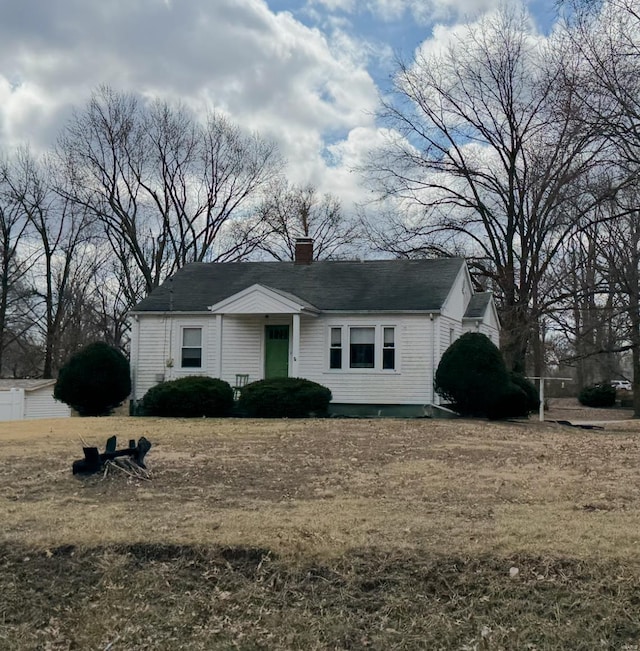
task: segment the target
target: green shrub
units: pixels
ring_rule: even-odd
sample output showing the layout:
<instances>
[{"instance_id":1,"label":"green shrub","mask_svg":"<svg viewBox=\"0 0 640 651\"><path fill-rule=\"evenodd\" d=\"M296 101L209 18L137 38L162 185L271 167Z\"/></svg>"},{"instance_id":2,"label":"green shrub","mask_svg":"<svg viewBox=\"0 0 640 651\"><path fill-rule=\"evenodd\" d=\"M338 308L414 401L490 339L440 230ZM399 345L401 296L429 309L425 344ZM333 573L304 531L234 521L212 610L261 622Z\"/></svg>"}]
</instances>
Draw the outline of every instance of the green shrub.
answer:
<instances>
[{"instance_id":1,"label":"green shrub","mask_svg":"<svg viewBox=\"0 0 640 651\"><path fill-rule=\"evenodd\" d=\"M129 362L120 351L103 342L95 342L74 354L60 370L54 389L54 398L69 405L82 416L95 416L108 415L130 395L131 386Z\"/></svg>"},{"instance_id":2,"label":"green shrub","mask_svg":"<svg viewBox=\"0 0 640 651\"><path fill-rule=\"evenodd\" d=\"M578 399L581 404L591 407L610 407L615 405L616 395L616 389L609 384L598 384L583 388L579 394Z\"/></svg>"},{"instance_id":3,"label":"green shrub","mask_svg":"<svg viewBox=\"0 0 640 651\"><path fill-rule=\"evenodd\" d=\"M485 335L478 333L465 333L446 350L435 374L435 390L453 405L454 409L464 416L485 416L494 419L526 416L539 408L539 399L536 387L521 374L510 373L507 369L500 351Z\"/></svg>"},{"instance_id":4,"label":"green shrub","mask_svg":"<svg viewBox=\"0 0 640 651\"><path fill-rule=\"evenodd\" d=\"M233 405L233 390L229 383L222 380L204 376L188 376L176 380L163 382L149 389L142 400L142 407L144 415L167 417L215 417L228 416L231 412Z\"/></svg>"},{"instance_id":5,"label":"green shrub","mask_svg":"<svg viewBox=\"0 0 640 651\"><path fill-rule=\"evenodd\" d=\"M540 406L539 390L533 383L520 373L511 372L509 376L512 384L514 384L524 392L526 396L526 403L525 407L528 413L532 413L538 411Z\"/></svg>"},{"instance_id":6,"label":"green shrub","mask_svg":"<svg viewBox=\"0 0 640 651\"><path fill-rule=\"evenodd\" d=\"M529 398L525 390L513 382L509 382L494 402L488 405L486 414L489 418L494 420L527 416L531 411Z\"/></svg>"},{"instance_id":7,"label":"green shrub","mask_svg":"<svg viewBox=\"0 0 640 651\"><path fill-rule=\"evenodd\" d=\"M445 400L449 401L460 414L470 416L486 416L506 393L510 383L509 375L500 351L487 336L479 333L465 333L448 348L443 355L435 375L435 389Z\"/></svg>"},{"instance_id":8,"label":"green shrub","mask_svg":"<svg viewBox=\"0 0 640 651\"><path fill-rule=\"evenodd\" d=\"M239 401L239 410L242 414L250 417L267 418L303 418L312 415L323 416L327 414L328 406L332 398L331 391L327 388L309 380L298 378L275 378L253 382L243 388Z\"/></svg>"}]
</instances>

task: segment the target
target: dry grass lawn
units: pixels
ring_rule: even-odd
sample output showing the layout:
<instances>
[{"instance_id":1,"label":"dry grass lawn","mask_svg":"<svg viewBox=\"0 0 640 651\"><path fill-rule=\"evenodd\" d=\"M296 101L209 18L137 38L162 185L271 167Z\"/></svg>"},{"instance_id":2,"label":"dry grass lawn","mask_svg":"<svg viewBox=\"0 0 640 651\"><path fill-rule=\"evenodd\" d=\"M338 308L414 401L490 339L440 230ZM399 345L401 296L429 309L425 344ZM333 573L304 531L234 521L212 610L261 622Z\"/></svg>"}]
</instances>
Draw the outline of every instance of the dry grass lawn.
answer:
<instances>
[{"instance_id":1,"label":"dry grass lawn","mask_svg":"<svg viewBox=\"0 0 640 651\"><path fill-rule=\"evenodd\" d=\"M134 418L78 419L0 423L0 515L3 524L0 559L0 650L266 649L640 649L640 423L611 421L604 431L588 431L545 424L415 420L171 420ZM71 461L82 456L82 439L101 448L111 434L118 434L120 445L144 435L154 444L147 458L152 481L135 480L119 472L79 479L71 474Z\"/></svg>"}]
</instances>

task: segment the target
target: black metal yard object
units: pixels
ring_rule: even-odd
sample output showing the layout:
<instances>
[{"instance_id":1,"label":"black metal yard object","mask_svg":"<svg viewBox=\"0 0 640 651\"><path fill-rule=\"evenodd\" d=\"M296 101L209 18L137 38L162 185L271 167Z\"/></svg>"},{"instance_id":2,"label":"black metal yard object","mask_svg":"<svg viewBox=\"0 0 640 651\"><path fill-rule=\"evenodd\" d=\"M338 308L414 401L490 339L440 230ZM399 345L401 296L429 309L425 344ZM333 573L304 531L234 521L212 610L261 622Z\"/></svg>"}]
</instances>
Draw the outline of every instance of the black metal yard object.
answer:
<instances>
[{"instance_id":1,"label":"black metal yard object","mask_svg":"<svg viewBox=\"0 0 640 651\"><path fill-rule=\"evenodd\" d=\"M134 439L129 440L129 447L119 450L116 449L117 445L117 440L115 435L107 440L104 453L100 453L97 447L83 447L85 458L73 462L72 467L73 474L91 474L100 471L106 462L111 461L119 457L128 457L134 463L141 468L145 469L144 459L152 444L144 437L139 438L137 445Z\"/></svg>"}]
</instances>

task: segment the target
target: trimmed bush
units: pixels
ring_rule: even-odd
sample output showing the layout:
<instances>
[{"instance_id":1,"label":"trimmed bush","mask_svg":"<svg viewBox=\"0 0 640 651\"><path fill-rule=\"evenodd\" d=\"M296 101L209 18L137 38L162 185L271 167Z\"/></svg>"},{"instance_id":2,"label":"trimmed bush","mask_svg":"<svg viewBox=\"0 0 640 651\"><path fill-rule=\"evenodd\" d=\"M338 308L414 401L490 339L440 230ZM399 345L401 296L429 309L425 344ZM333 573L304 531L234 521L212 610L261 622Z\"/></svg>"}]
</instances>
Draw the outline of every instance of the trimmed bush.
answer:
<instances>
[{"instance_id":1,"label":"trimmed bush","mask_svg":"<svg viewBox=\"0 0 640 651\"><path fill-rule=\"evenodd\" d=\"M228 382L205 376L190 376L175 380L163 382L149 389L142 400L143 413L150 416L191 418L196 417L220 417L229 415L233 407L233 390Z\"/></svg>"},{"instance_id":2,"label":"trimmed bush","mask_svg":"<svg viewBox=\"0 0 640 651\"><path fill-rule=\"evenodd\" d=\"M487 336L476 332L464 334L445 351L435 375L435 390L446 400L452 403L454 409L462 415L487 417L495 419L526 416L540 406L535 386L521 375L508 372L500 351Z\"/></svg>"},{"instance_id":3,"label":"trimmed bush","mask_svg":"<svg viewBox=\"0 0 640 651\"><path fill-rule=\"evenodd\" d=\"M514 384L522 390L525 394L527 399L526 404L527 413L537 412L540 406L539 389L533 383L520 373L511 372L509 377L512 384Z\"/></svg>"},{"instance_id":4,"label":"trimmed bush","mask_svg":"<svg viewBox=\"0 0 640 651\"><path fill-rule=\"evenodd\" d=\"M499 397L491 404L487 408L486 414L490 419L495 420L527 416L531 411L529 407L530 403L526 392L521 387L514 383L509 382Z\"/></svg>"},{"instance_id":5,"label":"trimmed bush","mask_svg":"<svg viewBox=\"0 0 640 651\"><path fill-rule=\"evenodd\" d=\"M54 398L65 403L74 409L82 416L97 416L108 415L128 397L131 391L131 384L129 362L120 351L103 342L95 342L74 354L60 370L54 390Z\"/></svg>"},{"instance_id":6,"label":"trimmed bush","mask_svg":"<svg viewBox=\"0 0 640 651\"><path fill-rule=\"evenodd\" d=\"M311 415L320 416L325 416L332 397L331 391L327 388L309 380L298 378L272 378L251 383L245 386L242 390L238 405L240 413L249 417L268 418L303 418Z\"/></svg>"},{"instance_id":7,"label":"trimmed bush","mask_svg":"<svg viewBox=\"0 0 640 651\"><path fill-rule=\"evenodd\" d=\"M487 336L479 333L465 333L448 348L443 355L435 375L435 389L445 400L449 401L460 414L470 416L486 416L505 393L509 384L509 375L500 351Z\"/></svg>"},{"instance_id":8,"label":"trimmed bush","mask_svg":"<svg viewBox=\"0 0 640 651\"><path fill-rule=\"evenodd\" d=\"M578 399L581 404L591 407L610 407L615 405L616 395L616 389L609 384L598 384L583 388L579 394Z\"/></svg>"}]
</instances>

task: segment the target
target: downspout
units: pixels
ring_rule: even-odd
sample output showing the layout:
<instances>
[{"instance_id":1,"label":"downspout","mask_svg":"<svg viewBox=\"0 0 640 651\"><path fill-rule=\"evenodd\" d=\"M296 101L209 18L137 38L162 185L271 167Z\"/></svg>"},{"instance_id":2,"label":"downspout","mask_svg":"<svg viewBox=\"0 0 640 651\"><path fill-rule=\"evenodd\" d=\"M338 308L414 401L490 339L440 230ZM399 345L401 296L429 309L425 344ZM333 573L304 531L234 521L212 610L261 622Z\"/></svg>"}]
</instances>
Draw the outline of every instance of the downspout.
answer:
<instances>
[{"instance_id":1,"label":"downspout","mask_svg":"<svg viewBox=\"0 0 640 651\"><path fill-rule=\"evenodd\" d=\"M300 314L295 312L292 316L292 354L291 377L295 378L299 377L299 368L300 346Z\"/></svg>"},{"instance_id":2,"label":"downspout","mask_svg":"<svg viewBox=\"0 0 640 651\"><path fill-rule=\"evenodd\" d=\"M216 324L216 378L222 379L223 368L222 363L223 339L223 314L215 314Z\"/></svg>"},{"instance_id":3,"label":"downspout","mask_svg":"<svg viewBox=\"0 0 640 651\"><path fill-rule=\"evenodd\" d=\"M436 343L435 330L435 324L434 317L433 313L430 313L431 331L432 342L431 351L431 388L432 398L431 403L436 405L435 388L434 390L435 380L435 347Z\"/></svg>"},{"instance_id":4,"label":"downspout","mask_svg":"<svg viewBox=\"0 0 640 651\"><path fill-rule=\"evenodd\" d=\"M130 366L131 374L131 399L129 412L131 416L137 412L137 375L139 356L139 346L140 334L139 317L136 313L133 317L132 329L136 332L133 338L133 349L131 352L131 362Z\"/></svg>"},{"instance_id":5,"label":"downspout","mask_svg":"<svg viewBox=\"0 0 640 651\"><path fill-rule=\"evenodd\" d=\"M167 380L173 380L173 370L175 362L173 355L173 338L174 334L173 321L173 292L172 277L169 280L169 349L168 360L170 360L170 364L168 367L168 375Z\"/></svg>"}]
</instances>

